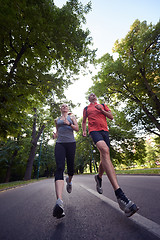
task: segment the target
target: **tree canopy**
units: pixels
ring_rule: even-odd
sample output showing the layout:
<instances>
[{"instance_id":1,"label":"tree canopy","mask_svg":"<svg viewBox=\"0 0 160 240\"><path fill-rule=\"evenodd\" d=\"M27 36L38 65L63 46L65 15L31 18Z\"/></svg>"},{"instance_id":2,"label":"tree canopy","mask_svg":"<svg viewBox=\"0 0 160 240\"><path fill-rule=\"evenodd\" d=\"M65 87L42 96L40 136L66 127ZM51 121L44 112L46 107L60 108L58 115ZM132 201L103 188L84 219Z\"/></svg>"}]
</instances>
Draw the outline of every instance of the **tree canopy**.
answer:
<instances>
[{"instance_id":1,"label":"tree canopy","mask_svg":"<svg viewBox=\"0 0 160 240\"><path fill-rule=\"evenodd\" d=\"M71 83L71 76L78 73L81 67L85 67L88 61L92 61L96 51L90 49L91 41L89 30L84 30L82 26L85 22L85 16L91 8L90 4L84 6L77 0L70 0L61 8L56 7L52 0L12 0L0 1L0 54L0 136L5 138L9 135L15 136L18 132L18 128L26 117L26 111L34 108L37 104L42 103L46 104L48 97L53 95L62 98L64 89Z\"/></svg>"},{"instance_id":2,"label":"tree canopy","mask_svg":"<svg viewBox=\"0 0 160 240\"><path fill-rule=\"evenodd\" d=\"M125 108L126 114L132 123L139 129L144 129L148 132L156 134L160 137L160 93L159 89L160 85L160 73L159 69L160 65L160 21L155 25L151 24L147 25L146 21L142 22L136 20L131 27L130 30L124 39L118 40L116 42L113 49L115 53L118 53L118 57L116 60L107 53L97 61L101 68L97 75L94 78L94 83L90 90L95 92L97 96L104 100L110 101L110 104Z\"/></svg>"}]
</instances>

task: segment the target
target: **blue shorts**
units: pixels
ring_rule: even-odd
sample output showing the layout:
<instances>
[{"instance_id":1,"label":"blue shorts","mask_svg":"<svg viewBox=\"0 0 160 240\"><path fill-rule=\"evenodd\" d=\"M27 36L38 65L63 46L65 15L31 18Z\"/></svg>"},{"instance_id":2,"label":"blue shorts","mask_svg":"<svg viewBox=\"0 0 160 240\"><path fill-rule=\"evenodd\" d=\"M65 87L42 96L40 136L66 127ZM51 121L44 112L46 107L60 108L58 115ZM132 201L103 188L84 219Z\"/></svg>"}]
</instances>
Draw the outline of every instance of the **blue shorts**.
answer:
<instances>
[{"instance_id":1,"label":"blue shorts","mask_svg":"<svg viewBox=\"0 0 160 240\"><path fill-rule=\"evenodd\" d=\"M106 142L104 143L106 143L108 147L110 147L109 132L107 131L102 130L100 131L92 131L91 130L90 135L94 143L96 144L97 142L102 140Z\"/></svg>"}]
</instances>

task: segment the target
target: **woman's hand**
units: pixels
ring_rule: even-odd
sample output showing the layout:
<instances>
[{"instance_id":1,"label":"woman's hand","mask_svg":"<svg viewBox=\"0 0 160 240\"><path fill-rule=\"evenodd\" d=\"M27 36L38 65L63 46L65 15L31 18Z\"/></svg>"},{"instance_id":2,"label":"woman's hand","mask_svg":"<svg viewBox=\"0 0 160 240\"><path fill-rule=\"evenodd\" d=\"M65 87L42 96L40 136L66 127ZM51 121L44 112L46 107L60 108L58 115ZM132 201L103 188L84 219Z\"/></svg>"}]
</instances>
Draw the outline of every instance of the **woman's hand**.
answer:
<instances>
[{"instance_id":1,"label":"woman's hand","mask_svg":"<svg viewBox=\"0 0 160 240\"><path fill-rule=\"evenodd\" d=\"M69 126L70 124L70 123L67 119L66 117L63 122L65 122L63 123Z\"/></svg>"},{"instance_id":2,"label":"woman's hand","mask_svg":"<svg viewBox=\"0 0 160 240\"><path fill-rule=\"evenodd\" d=\"M53 132L53 139L56 139L57 138L57 134Z\"/></svg>"}]
</instances>

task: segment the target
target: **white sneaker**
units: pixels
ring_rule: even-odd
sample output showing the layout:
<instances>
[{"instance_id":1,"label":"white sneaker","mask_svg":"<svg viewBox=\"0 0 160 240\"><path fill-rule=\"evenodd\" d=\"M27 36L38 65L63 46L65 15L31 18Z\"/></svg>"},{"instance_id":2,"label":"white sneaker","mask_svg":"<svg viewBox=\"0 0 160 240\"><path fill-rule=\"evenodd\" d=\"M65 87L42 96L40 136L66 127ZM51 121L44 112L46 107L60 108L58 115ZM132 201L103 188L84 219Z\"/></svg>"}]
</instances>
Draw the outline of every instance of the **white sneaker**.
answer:
<instances>
[{"instance_id":1,"label":"white sneaker","mask_svg":"<svg viewBox=\"0 0 160 240\"><path fill-rule=\"evenodd\" d=\"M67 177L66 180L67 186L66 184L66 189L68 193L71 193L72 191L72 183L69 183L69 177Z\"/></svg>"},{"instance_id":2,"label":"white sneaker","mask_svg":"<svg viewBox=\"0 0 160 240\"><path fill-rule=\"evenodd\" d=\"M139 210L139 206L138 208L135 203L128 199L123 192L117 197L117 201L119 205L119 207L120 207L123 212L124 210L125 215L128 217L132 216L135 213Z\"/></svg>"},{"instance_id":3,"label":"white sneaker","mask_svg":"<svg viewBox=\"0 0 160 240\"><path fill-rule=\"evenodd\" d=\"M56 202L56 204L53 209L53 216L57 218L57 219L61 218L65 216L63 204L63 201L60 199L59 198Z\"/></svg>"}]
</instances>

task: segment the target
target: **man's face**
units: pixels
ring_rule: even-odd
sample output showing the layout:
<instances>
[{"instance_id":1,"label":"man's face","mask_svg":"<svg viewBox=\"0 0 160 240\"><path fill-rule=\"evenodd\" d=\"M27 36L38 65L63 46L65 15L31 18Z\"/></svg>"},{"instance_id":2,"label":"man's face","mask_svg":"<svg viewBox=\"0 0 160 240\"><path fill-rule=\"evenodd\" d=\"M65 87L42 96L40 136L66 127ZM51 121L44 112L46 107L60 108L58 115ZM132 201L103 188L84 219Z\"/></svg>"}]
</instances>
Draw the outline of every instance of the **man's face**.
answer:
<instances>
[{"instance_id":1,"label":"man's face","mask_svg":"<svg viewBox=\"0 0 160 240\"><path fill-rule=\"evenodd\" d=\"M92 92L89 96L89 100L90 102L97 101L97 98L95 94L93 93Z\"/></svg>"}]
</instances>

